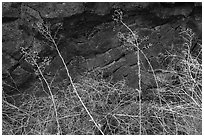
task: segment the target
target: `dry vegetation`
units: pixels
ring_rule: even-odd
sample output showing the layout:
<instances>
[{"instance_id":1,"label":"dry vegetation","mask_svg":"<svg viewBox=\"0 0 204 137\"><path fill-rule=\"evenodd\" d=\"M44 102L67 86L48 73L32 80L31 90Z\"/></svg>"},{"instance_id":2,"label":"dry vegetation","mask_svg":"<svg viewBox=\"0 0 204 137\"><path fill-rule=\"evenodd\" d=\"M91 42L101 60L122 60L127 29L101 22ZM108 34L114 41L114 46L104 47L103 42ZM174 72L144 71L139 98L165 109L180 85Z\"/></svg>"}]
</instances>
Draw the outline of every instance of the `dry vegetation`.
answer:
<instances>
[{"instance_id":1,"label":"dry vegetation","mask_svg":"<svg viewBox=\"0 0 204 137\"><path fill-rule=\"evenodd\" d=\"M37 71L47 83L47 87L49 87L49 96L36 97L29 94L21 95L22 104L18 105L9 103L4 96L6 96L3 92L3 102L2 106L3 110L3 134L25 134L40 134L38 135L53 134L107 134L111 135L116 134L127 134L132 135L145 134L171 134L169 135L184 134L193 135L202 134L202 67L198 57L191 56L190 49L194 35L194 34L189 28L180 33L185 40L184 46L187 47L180 56L169 52L168 58L173 58L167 69L168 73L153 74L157 83L157 88L152 89L152 98L142 101L142 89L133 89L126 86L125 81L121 81L114 84L103 79L102 76L103 71L99 69L87 73L80 77L80 80L74 83L67 68L68 79L59 83L48 84L51 82L44 77L40 65L36 71ZM58 50L57 45L46 27L38 26L38 28L42 34L52 42L53 46ZM30 92L35 92L38 90L42 90L40 82L32 88ZM32 60L33 65L38 65L33 56L29 55L26 57ZM136 42L133 46L137 47L136 53L141 52ZM133 31L130 29L130 35L133 35L134 40L137 40ZM120 17L119 21L125 25ZM140 60L138 60L138 65L140 65ZM131 43L132 40L126 40ZM145 54L141 54L140 55L145 56ZM58 54L61 56L59 51Z\"/></svg>"}]
</instances>

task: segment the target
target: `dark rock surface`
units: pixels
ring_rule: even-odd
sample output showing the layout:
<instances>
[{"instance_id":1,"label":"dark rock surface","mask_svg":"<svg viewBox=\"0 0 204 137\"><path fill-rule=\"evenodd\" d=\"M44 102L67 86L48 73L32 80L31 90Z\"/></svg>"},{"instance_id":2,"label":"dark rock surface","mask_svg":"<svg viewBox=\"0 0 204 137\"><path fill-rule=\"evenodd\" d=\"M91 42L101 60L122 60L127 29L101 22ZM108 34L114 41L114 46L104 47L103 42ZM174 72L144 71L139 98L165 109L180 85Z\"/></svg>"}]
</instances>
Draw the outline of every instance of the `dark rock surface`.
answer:
<instances>
[{"instance_id":1,"label":"dark rock surface","mask_svg":"<svg viewBox=\"0 0 204 137\"><path fill-rule=\"evenodd\" d=\"M200 48L199 43L202 36L202 5L195 3L88 3L3 3L3 7L2 18L3 22L2 31L3 34L2 39L2 56L3 88L5 93L14 94L18 91L22 92L32 86L32 84L40 78L36 74L36 68L27 62L20 51L20 47L28 48L38 52L39 58L37 61L40 65L47 56L50 60L49 65L46 66L43 72L47 77L52 77L56 74L55 81L60 82L67 78L63 65L56 51L48 40L34 27L36 23L44 21L50 24L52 35L57 31L56 39L60 51L67 64L74 79L79 75L86 71L92 71L99 68L103 70L104 78L111 78L114 83L125 78L128 85L137 89L138 82L137 67L137 56L134 51L128 50L123 45L125 43L118 38L118 32L128 33L127 29L119 23L115 23L112 18L115 9L121 9L124 15L122 20L132 29L137 31L140 39L143 39L139 47L146 56L146 58L141 53L140 58L142 69L142 88L145 89L155 85L153 75L147 71L151 69L146 59L147 57L149 59L153 69L165 69L172 60L165 60L165 54L169 51L177 54L181 54L183 47L183 40L179 34L182 27L186 27L191 28L196 35L191 52L196 56ZM59 25L62 25L61 29L57 30ZM200 53L199 58L202 58Z\"/></svg>"}]
</instances>

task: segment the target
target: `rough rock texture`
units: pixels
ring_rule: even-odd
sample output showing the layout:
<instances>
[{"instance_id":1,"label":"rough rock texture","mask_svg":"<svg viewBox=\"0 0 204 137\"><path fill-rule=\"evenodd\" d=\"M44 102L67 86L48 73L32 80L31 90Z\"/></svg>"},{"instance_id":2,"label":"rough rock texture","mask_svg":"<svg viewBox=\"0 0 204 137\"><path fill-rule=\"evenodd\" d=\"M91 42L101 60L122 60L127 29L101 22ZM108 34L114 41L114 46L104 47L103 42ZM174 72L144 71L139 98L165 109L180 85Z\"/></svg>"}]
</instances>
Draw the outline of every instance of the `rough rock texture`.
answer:
<instances>
[{"instance_id":1,"label":"rough rock texture","mask_svg":"<svg viewBox=\"0 0 204 137\"><path fill-rule=\"evenodd\" d=\"M22 92L31 86L36 81L40 79L36 72L36 68L27 62L20 51L20 47L27 48L38 52L38 64L43 63L47 57L51 61L45 67L43 73L49 80L55 75L55 82L60 82L67 78L66 72L58 55L52 44L42 35L36 27L37 22L49 23L52 34L53 36L57 30L56 39L60 51L65 60L73 78L77 80L77 76L87 71L92 71L95 69L102 69L104 78L111 78L113 82L125 79L128 85L138 89L138 75L137 56L133 50L127 50L128 45L124 46L125 42L119 38L119 31L125 35L129 33L127 29L119 23L115 23L112 18L115 9L121 9L123 12L123 20L132 30L136 30L140 40L143 39L140 44L140 48L146 56L141 53L140 58L142 73L142 88L146 89L155 86L153 75L147 71L151 69L146 59L148 58L154 70L155 69L165 69L171 61L171 59L165 59L165 54L169 51L180 54L183 48L183 40L179 34L182 27L186 27L191 28L196 35L192 48L192 54L197 55L200 48L199 45L202 34L201 27L202 29L202 11L202 5L195 3L187 3L183 4L179 3L3 3L3 24L2 31L3 35L2 40L3 44L2 47L3 55L2 53L3 90L9 94L14 94L18 91ZM61 25L61 29L56 29ZM199 58L202 58L200 53ZM11 88L16 90L15 92Z\"/></svg>"}]
</instances>

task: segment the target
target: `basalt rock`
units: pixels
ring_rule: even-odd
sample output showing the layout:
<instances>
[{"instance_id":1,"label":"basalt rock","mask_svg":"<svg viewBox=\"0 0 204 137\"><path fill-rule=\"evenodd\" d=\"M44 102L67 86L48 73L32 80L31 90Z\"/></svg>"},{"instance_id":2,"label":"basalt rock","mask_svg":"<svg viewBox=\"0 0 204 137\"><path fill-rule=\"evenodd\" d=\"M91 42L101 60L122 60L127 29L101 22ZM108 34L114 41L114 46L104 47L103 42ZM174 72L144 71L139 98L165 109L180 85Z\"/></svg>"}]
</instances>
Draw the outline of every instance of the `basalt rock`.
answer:
<instances>
[{"instance_id":1,"label":"basalt rock","mask_svg":"<svg viewBox=\"0 0 204 137\"><path fill-rule=\"evenodd\" d=\"M99 68L103 70L103 78L110 78L115 82L125 79L128 85L138 89L138 66L137 49L129 50L127 43L119 38L119 33L128 34L129 32L122 24L114 22L112 17L115 9L120 9L123 13L123 22L127 24L132 30L136 30L139 37L140 43L139 48L141 49L140 58L142 81L142 88L148 88L155 85L153 75L148 71L152 69L165 69L172 60L166 56L169 51L176 54L182 55L183 45L183 40L179 33L181 29L187 27L192 29L195 34L195 38L193 42L192 51L192 55L196 56L199 52L201 43L200 38L202 37L201 24L201 13L202 5L193 3L182 4L172 3L3 3L3 35L2 39L3 61L2 67L4 76L12 75L14 82L12 83L7 76L6 84L11 85L17 83L16 87L20 90L25 89L19 85L25 84L27 79L29 84L36 81L40 78L36 75L36 69L30 64L23 57L20 47L28 48L34 51L38 51L39 59L36 61L40 64L43 63L45 58L49 57L50 61L43 72L46 76L52 78L56 73L56 78L55 82L60 82L67 78L62 62L55 49L52 43L47 40L39 31L35 26L37 23L41 22L50 24L50 29L53 36L57 30L56 40L60 51L70 71L71 75L74 79L79 75L83 75L85 71L92 71ZM22 79L21 75L26 79ZM58 31L59 25L61 27ZM201 53L199 57L201 60ZM31 82L28 81L32 78Z\"/></svg>"}]
</instances>

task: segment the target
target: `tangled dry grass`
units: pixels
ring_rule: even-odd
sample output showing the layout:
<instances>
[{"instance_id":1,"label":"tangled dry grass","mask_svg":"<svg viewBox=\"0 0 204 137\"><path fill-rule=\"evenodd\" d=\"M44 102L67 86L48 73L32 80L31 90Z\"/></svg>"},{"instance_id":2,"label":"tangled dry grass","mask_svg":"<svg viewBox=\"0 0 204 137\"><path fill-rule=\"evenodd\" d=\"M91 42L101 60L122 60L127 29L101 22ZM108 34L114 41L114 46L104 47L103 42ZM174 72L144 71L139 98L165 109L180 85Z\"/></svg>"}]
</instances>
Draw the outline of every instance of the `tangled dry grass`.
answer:
<instances>
[{"instance_id":1,"label":"tangled dry grass","mask_svg":"<svg viewBox=\"0 0 204 137\"><path fill-rule=\"evenodd\" d=\"M121 135L127 134L130 135L137 135L141 134L146 135L159 135L163 134L174 135L182 134L193 135L202 135L202 65L197 57L192 56L190 51L194 34L189 28L180 33L185 40L184 46L186 47L182 56L171 53L167 56L173 59L167 68L168 73L163 73L153 74L158 84L157 88L151 89L150 95L145 95L145 98L149 98L143 100L142 91L141 89L134 89L127 87L125 81L120 81L114 84L102 78L102 70L98 70L91 72L89 72L80 77L78 81L70 84L70 80L66 80L59 83L52 83L52 85L47 84L50 88L50 96L37 97L30 94L25 94L20 96L21 103L17 105L9 102L3 92L3 102L2 106L3 122L3 134L11 135L25 135L36 134L41 135L54 134L73 135L78 134L87 135L98 134ZM34 87L30 88L31 93L42 89L40 83L36 83Z\"/></svg>"},{"instance_id":2,"label":"tangled dry grass","mask_svg":"<svg viewBox=\"0 0 204 137\"><path fill-rule=\"evenodd\" d=\"M190 62L186 60L182 60L179 64L182 69L183 74L178 77L180 83L175 85L172 83L176 80L172 77L166 80L166 76L156 75L159 83L166 83L166 86L154 90L154 99L142 102L141 105L142 110L141 117L142 124L139 122L139 109L138 92L126 86L124 80L114 84L106 81L96 75L96 72L83 76L78 83L74 83L79 94L85 105L96 122L103 132L105 134L125 134L134 135L139 134L140 127L138 126L141 124L142 128L141 134L186 134L190 135L195 134L202 134L202 95L200 87L201 85L201 65L197 64L194 64L191 69L196 69L196 73L197 75L192 78L189 69ZM57 134L58 132L53 103L50 97L36 97L29 95L22 96L23 103L18 106L9 103L3 98L3 134L40 134ZM52 86L52 90L55 94L53 95L55 100L56 108L58 115L58 119L61 130L61 134L101 134L87 113L69 84L69 82L65 81L63 83ZM164 103L159 104L158 99L158 91L160 94ZM41 84L37 84L34 90L43 90L40 88L36 88ZM185 63L181 66L181 62ZM162 118L164 118L164 122L163 124Z\"/></svg>"}]
</instances>

